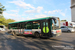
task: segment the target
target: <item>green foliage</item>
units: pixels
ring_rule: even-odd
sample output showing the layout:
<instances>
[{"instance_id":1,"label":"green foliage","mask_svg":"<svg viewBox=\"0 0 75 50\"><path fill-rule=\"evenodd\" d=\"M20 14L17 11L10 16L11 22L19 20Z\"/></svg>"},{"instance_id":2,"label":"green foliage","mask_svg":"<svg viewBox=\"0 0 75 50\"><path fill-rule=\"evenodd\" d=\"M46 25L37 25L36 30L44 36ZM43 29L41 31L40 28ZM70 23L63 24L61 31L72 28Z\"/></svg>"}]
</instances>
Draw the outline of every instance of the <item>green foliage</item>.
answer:
<instances>
[{"instance_id":1,"label":"green foliage","mask_svg":"<svg viewBox=\"0 0 75 50\"><path fill-rule=\"evenodd\" d=\"M0 25L4 25L5 23L5 18L2 16L0 16Z\"/></svg>"},{"instance_id":2,"label":"green foliage","mask_svg":"<svg viewBox=\"0 0 75 50\"><path fill-rule=\"evenodd\" d=\"M11 19L7 19L6 22L6 26L8 26L8 23L13 22L15 22L15 20Z\"/></svg>"},{"instance_id":3,"label":"green foliage","mask_svg":"<svg viewBox=\"0 0 75 50\"><path fill-rule=\"evenodd\" d=\"M3 25L1 22L0 25Z\"/></svg>"},{"instance_id":4,"label":"green foliage","mask_svg":"<svg viewBox=\"0 0 75 50\"><path fill-rule=\"evenodd\" d=\"M6 22L6 24L4 25L8 26L8 23L13 22L15 22L15 20L11 19L7 19Z\"/></svg>"},{"instance_id":5,"label":"green foliage","mask_svg":"<svg viewBox=\"0 0 75 50\"><path fill-rule=\"evenodd\" d=\"M4 6L0 3L0 11L5 11L7 9L3 9L6 7Z\"/></svg>"},{"instance_id":6,"label":"green foliage","mask_svg":"<svg viewBox=\"0 0 75 50\"><path fill-rule=\"evenodd\" d=\"M16 20L10 19L6 19L2 16L0 16L0 25L5 25L7 28L8 24L8 23L13 22Z\"/></svg>"},{"instance_id":7,"label":"green foliage","mask_svg":"<svg viewBox=\"0 0 75 50\"><path fill-rule=\"evenodd\" d=\"M16 21L12 19L7 19L8 23L12 22Z\"/></svg>"},{"instance_id":8,"label":"green foliage","mask_svg":"<svg viewBox=\"0 0 75 50\"><path fill-rule=\"evenodd\" d=\"M0 16L0 18L4 18L4 16Z\"/></svg>"},{"instance_id":9,"label":"green foliage","mask_svg":"<svg viewBox=\"0 0 75 50\"><path fill-rule=\"evenodd\" d=\"M0 14L3 14L1 13L7 9L3 9L6 7L4 6L0 3Z\"/></svg>"},{"instance_id":10,"label":"green foliage","mask_svg":"<svg viewBox=\"0 0 75 50\"><path fill-rule=\"evenodd\" d=\"M63 21L68 21L66 20L60 20Z\"/></svg>"},{"instance_id":11,"label":"green foliage","mask_svg":"<svg viewBox=\"0 0 75 50\"><path fill-rule=\"evenodd\" d=\"M4 16L0 15L0 25L5 25L7 28L8 24L8 23L13 22L16 20L10 19L5 19ZM3 14L1 13L7 9L3 9L6 7L4 6L0 3L0 14Z\"/></svg>"}]
</instances>

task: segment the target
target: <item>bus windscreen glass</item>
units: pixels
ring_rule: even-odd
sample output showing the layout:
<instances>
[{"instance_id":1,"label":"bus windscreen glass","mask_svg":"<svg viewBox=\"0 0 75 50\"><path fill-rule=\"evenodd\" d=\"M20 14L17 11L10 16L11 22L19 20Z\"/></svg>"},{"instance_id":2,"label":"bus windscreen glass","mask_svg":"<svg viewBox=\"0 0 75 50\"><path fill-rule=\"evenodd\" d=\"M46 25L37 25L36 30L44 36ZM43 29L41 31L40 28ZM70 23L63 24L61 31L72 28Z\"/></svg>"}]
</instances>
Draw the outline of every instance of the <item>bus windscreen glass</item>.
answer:
<instances>
[{"instance_id":1,"label":"bus windscreen glass","mask_svg":"<svg viewBox=\"0 0 75 50\"><path fill-rule=\"evenodd\" d=\"M52 28L53 30L58 29L59 29L59 21L60 20L56 19L56 24L52 18Z\"/></svg>"}]
</instances>

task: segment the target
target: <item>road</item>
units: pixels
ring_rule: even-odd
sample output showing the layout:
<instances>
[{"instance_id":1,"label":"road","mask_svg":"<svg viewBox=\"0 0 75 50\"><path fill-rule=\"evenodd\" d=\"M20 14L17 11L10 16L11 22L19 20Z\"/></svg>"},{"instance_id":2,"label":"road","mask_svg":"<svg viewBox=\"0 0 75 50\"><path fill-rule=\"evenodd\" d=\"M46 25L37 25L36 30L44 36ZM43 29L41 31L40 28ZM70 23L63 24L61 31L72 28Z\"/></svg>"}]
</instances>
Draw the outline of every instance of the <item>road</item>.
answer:
<instances>
[{"instance_id":1,"label":"road","mask_svg":"<svg viewBox=\"0 0 75 50\"><path fill-rule=\"evenodd\" d=\"M12 36L12 34L8 34L7 32L0 32L0 50L75 50L75 33L62 33L62 35L61 36L48 39L44 38L46 39L42 38L35 38L31 36L30 37L28 36Z\"/></svg>"}]
</instances>

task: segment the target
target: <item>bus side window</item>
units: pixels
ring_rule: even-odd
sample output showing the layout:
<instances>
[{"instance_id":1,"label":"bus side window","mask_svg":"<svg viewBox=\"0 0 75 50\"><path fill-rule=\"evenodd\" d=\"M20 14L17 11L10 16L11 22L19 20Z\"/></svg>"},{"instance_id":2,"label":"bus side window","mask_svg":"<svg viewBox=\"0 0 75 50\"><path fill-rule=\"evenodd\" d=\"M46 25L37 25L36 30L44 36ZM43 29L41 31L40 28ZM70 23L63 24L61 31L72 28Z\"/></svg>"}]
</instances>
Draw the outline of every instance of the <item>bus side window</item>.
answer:
<instances>
[{"instance_id":1,"label":"bus side window","mask_svg":"<svg viewBox=\"0 0 75 50\"><path fill-rule=\"evenodd\" d=\"M26 29L32 29L31 23L28 23L25 25Z\"/></svg>"},{"instance_id":2,"label":"bus side window","mask_svg":"<svg viewBox=\"0 0 75 50\"><path fill-rule=\"evenodd\" d=\"M24 29L26 29L26 24L24 22Z\"/></svg>"},{"instance_id":3,"label":"bus side window","mask_svg":"<svg viewBox=\"0 0 75 50\"><path fill-rule=\"evenodd\" d=\"M20 29L20 24L18 24L18 28Z\"/></svg>"},{"instance_id":4,"label":"bus side window","mask_svg":"<svg viewBox=\"0 0 75 50\"><path fill-rule=\"evenodd\" d=\"M40 23L33 23L33 25L32 29L40 29Z\"/></svg>"},{"instance_id":5,"label":"bus side window","mask_svg":"<svg viewBox=\"0 0 75 50\"><path fill-rule=\"evenodd\" d=\"M22 29L24 29L24 23L22 23L21 26Z\"/></svg>"},{"instance_id":6,"label":"bus side window","mask_svg":"<svg viewBox=\"0 0 75 50\"><path fill-rule=\"evenodd\" d=\"M11 29L11 25L10 26L9 24L8 29Z\"/></svg>"},{"instance_id":7,"label":"bus side window","mask_svg":"<svg viewBox=\"0 0 75 50\"><path fill-rule=\"evenodd\" d=\"M40 23L38 23L38 29L40 29Z\"/></svg>"}]
</instances>

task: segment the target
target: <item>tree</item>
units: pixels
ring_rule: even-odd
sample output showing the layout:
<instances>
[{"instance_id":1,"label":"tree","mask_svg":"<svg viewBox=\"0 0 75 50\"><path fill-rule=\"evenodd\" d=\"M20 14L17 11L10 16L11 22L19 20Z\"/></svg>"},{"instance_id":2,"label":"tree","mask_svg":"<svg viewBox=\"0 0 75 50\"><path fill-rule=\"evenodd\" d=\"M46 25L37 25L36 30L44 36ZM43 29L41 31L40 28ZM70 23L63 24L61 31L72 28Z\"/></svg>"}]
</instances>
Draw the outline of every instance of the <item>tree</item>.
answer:
<instances>
[{"instance_id":1,"label":"tree","mask_svg":"<svg viewBox=\"0 0 75 50\"><path fill-rule=\"evenodd\" d=\"M13 22L15 22L15 20L11 19L5 19L4 16L0 16L0 25L5 25L7 28L8 24L8 23Z\"/></svg>"},{"instance_id":2,"label":"tree","mask_svg":"<svg viewBox=\"0 0 75 50\"><path fill-rule=\"evenodd\" d=\"M8 26L8 23L13 22L15 22L15 20L11 19L7 19L6 22L5 26Z\"/></svg>"},{"instance_id":3,"label":"tree","mask_svg":"<svg viewBox=\"0 0 75 50\"><path fill-rule=\"evenodd\" d=\"M7 9L3 9L6 7L4 6L0 3L0 9L1 11L5 11Z\"/></svg>"},{"instance_id":4,"label":"tree","mask_svg":"<svg viewBox=\"0 0 75 50\"><path fill-rule=\"evenodd\" d=\"M2 16L3 11L7 10L5 9L5 5L4 7L0 2L0 15L1 13L0 20L0 25L5 25L7 28L8 24L8 23L12 22L16 21L12 19L8 19L4 18L3 14Z\"/></svg>"},{"instance_id":5,"label":"tree","mask_svg":"<svg viewBox=\"0 0 75 50\"><path fill-rule=\"evenodd\" d=\"M6 7L4 6L0 3L0 14L2 14L4 10L5 11L7 9L3 9Z\"/></svg>"},{"instance_id":6,"label":"tree","mask_svg":"<svg viewBox=\"0 0 75 50\"><path fill-rule=\"evenodd\" d=\"M12 19L7 19L8 23L12 22L16 21Z\"/></svg>"},{"instance_id":7,"label":"tree","mask_svg":"<svg viewBox=\"0 0 75 50\"><path fill-rule=\"evenodd\" d=\"M60 20L63 22L64 21L68 21L66 20Z\"/></svg>"},{"instance_id":8,"label":"tree","mask_svg":"<svg viewBox=\"0 0 75 50\"><path fill-rule=\"evenodd\" d=\"M0 20L2 18L4 18L4 16L0 16Z\"/></svg>"},{"instance_id":9,"label":"tree","mask_svg":"<svg viewBox=\"0 0 75 50\"><path fill-rule=\"evenodd\" d=\"M5 25L6 21L6 19L2 16L0 16L0 25Z\"/></svg>"}]
</instances>

